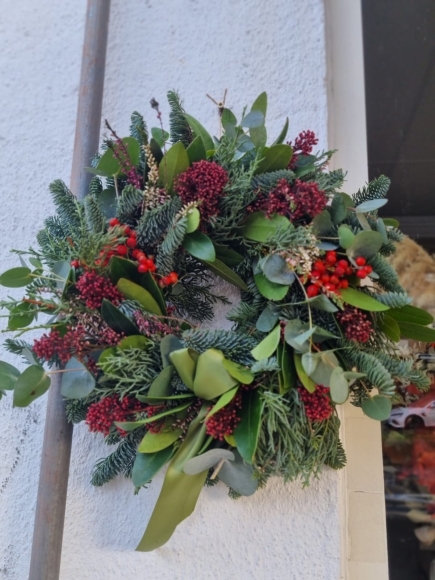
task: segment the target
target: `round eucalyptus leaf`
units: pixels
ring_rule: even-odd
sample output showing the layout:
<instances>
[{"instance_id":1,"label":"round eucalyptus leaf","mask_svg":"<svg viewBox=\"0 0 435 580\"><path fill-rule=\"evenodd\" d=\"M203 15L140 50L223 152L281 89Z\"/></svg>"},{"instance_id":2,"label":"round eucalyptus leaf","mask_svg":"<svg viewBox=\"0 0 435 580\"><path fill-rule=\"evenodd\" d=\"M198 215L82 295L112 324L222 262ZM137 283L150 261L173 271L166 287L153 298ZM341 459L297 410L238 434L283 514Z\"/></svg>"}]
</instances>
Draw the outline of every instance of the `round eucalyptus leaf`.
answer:
<instances>
[{"instance_id":1,"label":"round eucalyptus leaf","mask_svg":"<svg viewBox=\"0 0 435 580\"><path fill-rule=\"evenodd\" d=\"M239 494L245 496L250 496L258 489L258 480L254 478L253 466L245 463L239 453L235 450L234 454L235 460L231 462L225 461L218 474L219 479Z\"/></svg>"},{"instance_id":2,"label":"round eucalyptus leaf","mask_svg":"<svg viewBox=\"0 0 435 580\"><path fill-rule=\"evenodd\" d=\"M349 383L344 375L344 371L341 367L337 366L332 371L330 379L330 394L332 401L338 404L342 404L348 399L349 393Z\"/></svg>"},{"instance_id":3,"label":"round eucalyptus leaf","mask_svg":"<svg viewBox=\"0 0 435 580\"><path fill-rule=\"evenodd\" d=\"M363 400L362 405L362 409L365 414L369 417L376 420L382 421L388 419L392 410L392 406L391 399L388 397L380 395L375 395L374 397L368 398Z\"/></svg>"},{"instance_id":4,"label":"round eucalyptus leaf","mask_svg":"<svg viewBox=\"0 0 435 580\"><path fill-rule=\"evenodd\" d=\"M0 361L0 389L9 390L13 390L17 380L20 375L20 371L12 365L4 361Z\"/></svg>"},{"instance_id":5,"label":"round eucalyptus leaf","mask_svg":"<svg viewBox=\"0 0 435 580\"><path fill-rule=\"evenodd\" d=\"M82 363L73 357L68 362L62 377L61 392L63 396L73 399L80 399L89 395L95 387L95 379L93 376Z\"/></svg>"},{"instance_id":6,"label":"round eucalyptus leaf","mask_svg":"<svg viewBox=\"0 0 435 580\"><path fill-rule=\"evenodd\" d=\"M51 381L49 376L47 376L42 366L36 365L30 366L18 377L14 387L13 400L14 407L26 407L33 401L44 394L50 386Z\"/></svg>"},{"instance_id":7,"label":"round eucalyptus leaf","mask_svg":"<svg viewBox=\"0 0 435 580\"><path fill-rule=\"evenodd\" d=\"M226 461L234 461L235 457L234 453L225 449L218 448L216 449L212 449L190 459L184 464L183 470L186 475L195 475L211 468L218 464L222 459Z\"/></svg>"},{"instance_id":8,"label":"round eucalyptus leaf","mask_svg":"<svg viewBox=\"0 0 435 580\"><path fill-rule=\"evenodd\" d=\"M303 354L301 359L302 365L307 375L310 376L315 370L319 361L319 357L317 355L310 352L308 352Z\"/></svg>"},{"instance_id":9,"label":"round eucalyptus leaf","mask_svg":"<svg viewBox=\"0 0 435 580\"><path fill-rule=\"evenodd\" d=\"M31 276L31 270L26 267L16 267L6 271L0 275L0 285L10 288L17 288L26 286L31 283L33 279Z\"/></svg>"},{"instance_id":10,"label":"round eucalyptus leaf","mask_svg":"<svg viewBox=\"0 0 435 580\"><path fill-rule=\"evenodd\" d=\"M292 284L295 279L295 274L289 267L284 258L279 255L274 254L267 256L262 265L262 269L264 274L269 281L279 284L288 285Z\"/></svg>"}]
</instances>

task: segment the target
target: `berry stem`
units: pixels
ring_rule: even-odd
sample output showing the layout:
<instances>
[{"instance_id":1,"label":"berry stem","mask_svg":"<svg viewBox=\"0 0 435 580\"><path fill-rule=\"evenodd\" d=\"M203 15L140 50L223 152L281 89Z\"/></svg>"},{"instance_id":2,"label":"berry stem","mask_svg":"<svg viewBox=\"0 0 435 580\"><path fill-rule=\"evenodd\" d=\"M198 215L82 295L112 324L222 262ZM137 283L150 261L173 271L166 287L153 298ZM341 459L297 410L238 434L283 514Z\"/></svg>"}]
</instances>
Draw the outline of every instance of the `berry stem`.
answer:
<instances>
[{"instance_id":1,"label":"berry stem","mask_svg":"<svg viewBox=\"0 0 435 580\"><path fill-rule=\"evenodd\" d=\"M210 475L210 480L214 480L217 476L224 463L225 460L223 459L222 458L216 466L211 476Z\"/></svg>"}]
</instances>

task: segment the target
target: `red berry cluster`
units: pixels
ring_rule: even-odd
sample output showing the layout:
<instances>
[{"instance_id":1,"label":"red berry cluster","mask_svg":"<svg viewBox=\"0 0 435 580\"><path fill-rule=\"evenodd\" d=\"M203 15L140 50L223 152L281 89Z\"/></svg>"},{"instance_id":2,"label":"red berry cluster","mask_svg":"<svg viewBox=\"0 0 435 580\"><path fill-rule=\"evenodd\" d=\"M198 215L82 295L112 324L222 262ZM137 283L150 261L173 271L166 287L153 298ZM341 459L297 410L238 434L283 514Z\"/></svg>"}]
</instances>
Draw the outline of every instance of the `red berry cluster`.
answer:
<instances>
[{"instance_id":1,"label":"red berry cluster","mask_svg":"<svg viewBox=\"0 0 435 580\"><path fill-rule=\"evenodd\" d=\"M57 360L62 365L66 364L75 353L80 359L85 348L88 345L83 327L79 326L74 329L69 328L67 332L62 336L59 331L55 329L51 330L49 334L45 334L39 339L35 340L32 349L37 357L42 360L49 361Z\"/></svg>"},{"instance_id":2,"label":"red berry cluster","mask_svg":"<svg viewBox=\"0 0 435 580\"><path fill-rule=\"evenodd\" d=\"M109 435L112 426L115 421L121 422L135 419L135 414L145 410L143 404L134 397L125 397L121 399L115 394L104 398L97 402L90 405L86 417L86 422L91 432L100 432L105 436ZM117 428L124 437L127 433L121 429Z\"/></svg>"},{"instance_id":3,"label":"red berry cluster","mask_svg":"<svg viewBox=\"0 0 435 580\"><path fill-rule=\"evenodd\" d=\"M160 321L155 319L146 317L141 311L136 311L133 315L135 322L139 329L141 334L145 336L150 337L157 334L163 336L169 334L173 334L174 330L171 326Z\"/></svg>"},{"instance_id":4,"label":"red berry cluster","mask_svg":"<svg viewBox=\"0 0 435 580\"><path fill-rule=\"evenodd\" d=\"M238 393L230 404L224 407L205 421L206 429L206 433L219 440L224 440L225 435L229 435L233 433L237 425L241 419L238 415L238 411L242 406L242 397L241 393ZM209 410L213 408L211 406Z\"/></svg>"},{"instance_id":5,"label":"red berry cluster","mask_svg":"<svg viewBox=\"0 0 435 580\"><path fill-rule=\"evenodd\" d=\"M362 343L366 343L371 338L373 331L372 323L368 315L359 309L348 307L343 312L336 313L336 318L343 327L345 332L345 335L347 339Z\"/></svg>"},{"instance_id":6,"label":"red berry cluster","mask_svg":"<svg viewBox=\"0 0 435 580\"><path fill-rule=\"evenodd\" d=\"M332 406L329 394L329 388L317 384L316 389L313 393L309 393L304 387L298 387L299 396L304 405L306 416L312 421L322 421L327 419L333 414L333 406Z\"/></svg>"},{"instance_id":7,"label":"red berry cluster","mask_svg":"<svg viewBox=\"0 0 435 580\"><path fill-rule=\"evenodd\" d=\"M118 305L123 295L118 291L116 287L108 278L98 275L95 270L86 270L76 284L80 299L84 300L87 307L91 309L97 309L101 307L104 298L116 305Z\"/></svg>"},{"instance_id":8,"label":"red berry cluster","mask_svg":"<svg viewBox=\"0 0 435 580\"><path fill-rule=\"evenodd\" d=\"M363 257L358 257L354 260L358 267L356 271L356 274L358 278L363 279L367 277L373 270L372 266L371 266L366 263L366 259Z\"/></svg>"},{"instance_id":9,"label":"red berry cluster","mask_svg":"<svg viewBox=\"0 0 435 580\"><path fill-rule=\"evenodd\" d=\"M216 163L204 160L193 163L191 167L177 177L176 192L185 204L197 201L201 201L201 206L200 211L203 224L209 223L210 218L219 215L219 202L223 195L225 187L228 181L228 175L226 171Z\"/></svg>"},{"instance_id":10,"label":"red berry cluster","mask_svg":"<svg viewBox=\"0 0 435 580\"><path fill-rule=\"evenodd\" d=\"M310 274L311 282L306 289L308 297L312 298L318 295L321 290L332 292L336 292L349 286L349 282L348 278L354 274L356 274L358 278L362 279L369 275L372 271L372 267L366 264L365 258L359 257L355 260L357 267L355 269L347 259L338 259L336 251L327 251L323 260L319 259L313 264L313 268Z\"/></svg>"},{"instance_id":11,"label":"red berry cluster","mask_svg":"<svg viewBox=\"0 0 435 580\"><path fill-rule=\"evenodd\" d=\"M311 154L313 147L318 144L318 140L314 132L309 130L301 132L295 140L293 145L291 141L289 144L293 147L293 155L289 165L289 169L293 169L296 165L299 155L307 156L307 155Z\"/></svg>"}]
</instances>

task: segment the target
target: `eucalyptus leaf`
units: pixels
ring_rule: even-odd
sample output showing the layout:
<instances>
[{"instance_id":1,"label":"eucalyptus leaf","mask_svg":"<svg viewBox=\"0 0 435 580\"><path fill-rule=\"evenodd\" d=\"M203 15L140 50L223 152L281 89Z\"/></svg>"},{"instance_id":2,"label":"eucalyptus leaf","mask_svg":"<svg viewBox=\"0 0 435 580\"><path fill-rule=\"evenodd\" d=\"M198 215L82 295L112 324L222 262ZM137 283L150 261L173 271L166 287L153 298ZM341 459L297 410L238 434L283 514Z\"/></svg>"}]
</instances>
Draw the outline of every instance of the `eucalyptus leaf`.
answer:
<instances>
[{"instance_id":1,"label":"eucalyptus leaf","mask_svg":"<svg viewBox=\"0 0 435 580\"><path fill-rule=\"evenodd\" d=\"M260 127L264 124L265 120L265 116L261 111L257 110L252 110L246 114L244 118L241 121L241 126L247 128L255 128Z\"/></svg>"},{"instance_id":2,"label":"eucalyptus leaf","mask_svg":"<svg viewBox=\"0 0 435 580\"><path fill-rule=\"evenodd\" d=\"M370 212L375 211L386 205L388 201L388 200L384 198L382 199L372 199L355 206L355 209L357 212L366 213Z\"/></svg>"},{"instance_id":3,"label":"eucalyptus leaf","mask_svg":"<svg viewBox=\"0 0 435 580\"><path fill-rule=\"evenodd\" d=\"M0 361L0 389L7 390L13 390L17 380L20 375L20 371L12 365L4 361Z\"/></svg>"},{"instance_id":4,"label":"eucalyptus leaf","mask_svg":"<svg viewBox=\"0 0 435 580\"><path fill-rule=\"evenodd\" d=\"M266 298L273 301L279 301L283 299L286 295L289 289L288 285L277 284L268 280L263 274L255 274L254 278L256 285L260 293Z\"/></svg>"},{"instance_id":5,"label":"eucalyptus leaf","mask_svg":"<svg viewBox=\"0 0 435 580\"><path fill-rule=\"evenodd\" d=\"M320 214L316 215L312 222L312 230L315 235L319 237L326 236L329 234L333 226L331 215L328 210L323 210Z\"/></svg>"},{"instance_id":6,"label":"eucalyptus leaf","mask_svg":"<svg viewBox=\"0 0 435 580\"><path fill-rule=\"evenodd\" d=\"M258 488L258 479L255 478L252 465L246 464L243 460L242 456L236 450L234 453L235 460L231 462L225 461L219 472L219 479L229 487L238 493L243 496L249 496L255 493Z\"/></svg>"},{"instance_id":7,"label":"eucalyptus leaf","mask_svg":"<svg viewBox=\"0 0 435 580\"><path fill-rule=\"evenodd\" d=\"M264 274L269 281L280 284L291 285L295 279L295 275L283 257L277 254L272 254L267 256L262 264L262 269Z\"/></svg>"},{"instance_id":8,"label":"eucalyptus leaf","mask_svg":"<svg viewBox=\"0 0 435 580\"><path fill-rule=\"evenodd\" d=\"M253 349L252 348L251 354L257 361L268 358L277 350L278 344L280 340L281 332L281 328L279 324Z\"/></svg>"},{"instance_id":9,"label":"eucalyptus leaf","mask_svg":"<svg viewBox=\"0 0 435 580\"><path fill-rule=\"evenodd\" d=\"M316 355L310 352L309 352L302 354L301 360L302 366L306 374L309 376L315 372L319 359Z\"/></svg>"},{"instance_id":10,"label":"eucalyptus leaf","mask_svg":"<svg viewBox=\"0 0 435 580\"><path fill-rule=\"evenodd\" d=\"M80 361L73 357L66 364L62 378L61 389L61 395L70 399L80 399L86 397L94 390L96 383L94 377Z\"/></svg>"},{"instance_id":11,"label":"eucalyptus leaf","mask_svg":"<svg viewBox=\"0 0 435 580\"><path fill-rule=\"evenodd\" d=\"M47 376L42 366L36 365L31 365L25 369L23 373L18 376L14 386L13 397L13 407L26 407L36 399L44 394L49 389L51 381L49 376Z\"/></svg>"},{"instance_id":12,"label":"eucalyptus leaf","mask_svg":"<svg viewBox=\"0 0 435 580\"><path fill-rule=\"evenodd\" d=\"M269 305L263 310L263 311L258 318L256 323L256 327L258 331L265 332L270 332L275 326L279 318L277 314L273 311Z\"/></svg>"},{"instance_id":13,"label":"eucalyptus leaf","mask_svg":"<svg viewBox=\"0 0 435 580\"><path fill-rule=\"evenodd\" d=\"M198 455L188 460L184 465L183 471L188 475L195 475L204 471L212 468L222 460L229 461L234 461L235 457L234 453L228 450L221 448L214 448L200 455Z\"/></svg>"},{"instance_id":14,"label":"eucalyptus leaf","mask_svg":"<svg viewBox=\"0 0 435 580\"><path fill-rule=\"evenodd\" d=\"M392 403L390 398L385 396L380 395L376 395L373 397L364 399L361 405L363 412L369 417L376 420L381 421L388 419L390 415L392 408Z\"/></svg>"},{"instance_id":15,"label":"eucalyptus leaf","mask_svg":"<svg viewBox=\"0 0 435 580\"><path fill-rule=\"evenodd\" d=\"M305 302L313 308L324 311L328 312L333 313L338 311L338 309L332 301L324 294L319 295L309 299Z\"/></svg>"},{"instance_id":16,"label":"eucalyptus leaf","mask_svg":"<svg viewBox=\"0 0 435 580\"><path fill-rule=\"evenodd\" d=\"M22 302L10 310L10 314L8 322L8 330L15 330L29 326L33 321L35 317L36 313L32 304L26 302Z\"/></svg>"},{"instance_id":17,"label":"eucalyptus leaf","mask_svg":"<svg viewBox=\"0 0 435 580\"><path fill-rule=\"evenodd\" d=\"M319 361L314 372L312 374L310 378L317 384L323 385L327 387L331 387L331 379L334 368L340 366L340 364L336 356L333 351L329 350L330 351L322 351L317 354Z\"/></svg>"},{"instance_id":18,"label":"eucalyptus leaf","mask_svg":"<svg viewBox=\"0 0 435 580\"><path fill-rule=\"evenodd\" d=\"M315 392L316 388L316 384L306 373L303 367L301 357L303 355L294 352L294 360L296 373L300 381L307 391L311 393Z\"/></svg>"},{"instance_id":19,"label":"eucalyptus leaf","mask_svg":"<svg viewBox=\"0 0 435 580\"><path fill-rule=\"evenodd\" d=\"M338 230L340 246L344 249L347 249L351 247L354 242L356 236L353 233L350 229L348 225L341 225Z\"/></svg>"},{"instance_id":20,"label":"eucalyptus leaf","mask_svg":"<svg viewBox=\"0 0 435 580\"><path fill-rule=\"evenodd\" d=\"M25 287L33 281L33 277L31 275L31 270L26 267L16 267L6 271L0 275L0 285L10 288L14 288Z\"/></svg>"},{"instance_id":21,"label":"eucalyptus leaf","mask_svg":"<svg viewBox=\"0 0 435 580\"><path fill-rule=\"evenodd\" d=\"M330 379L330 395L333 402L337 404L342 404L348 399L349 395L349 384L344 374L343 370L340 366L336 366L332 371Z\"/></svg>"},{"instance_id":22,"label":"eucalyptus leaf","mask_svg":"<svg viewBox=\"0 0 435 580\"><path fill-rule=\"evenodd\" d=\"M362 231L357 234L353 242L347 249L347 254L351 257L363 257L368 259L376 255L379 251L383 243L382 235L379 232L371 231Z\"/></svg>"}]
</instances>

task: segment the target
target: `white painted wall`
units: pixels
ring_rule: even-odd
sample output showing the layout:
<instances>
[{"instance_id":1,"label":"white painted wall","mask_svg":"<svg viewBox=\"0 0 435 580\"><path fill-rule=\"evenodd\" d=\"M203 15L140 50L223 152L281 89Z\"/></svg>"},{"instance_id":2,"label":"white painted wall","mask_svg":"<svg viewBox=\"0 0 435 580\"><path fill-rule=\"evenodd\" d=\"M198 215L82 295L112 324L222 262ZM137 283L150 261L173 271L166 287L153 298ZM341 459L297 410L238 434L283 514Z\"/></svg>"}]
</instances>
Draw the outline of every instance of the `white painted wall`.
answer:
<instances>
[{"instance_id":1,"label":"white painted wall","mask_svg":"<svg viewBox=\"0 0 435 580\"><path fill-rule=\"evenodd\" d=\"M166 114L165 92L175 86L184 97L186 108L216 133L218 125L217 111L205 95L206 91L217 99L229 88L227 103L237 113L265 88L269 94L268 128L272 137L279 132L286 115L290 116L292 137L305 128L313 129L320 137L319 148L326 147L327 127L324 15L323 0L273 0L267 4L258 0L221 0L215 3L196 0L113 0L103 114L120 134L126 133L131 110L143 111L152 127L156 122L148 101L155 96ZM135 498L131 483L120 478L97 490L88 484L93 463L109 451L100 438L88 433L84 426L77 427L74 436L61 573L62 580L176 579L335 580L339 575L339 549L338 474L328 471L306 491L298 484L284 486L278 479L254 496L233 502L227 498L224 485L203 491L195 514L179 527L170 543L156 552L144 555L133 551L143 531L161 485L161 476ZM3 4L0 26L0 205L1 271L17 263L7 251L11 246L25 248L30 245L45 216L52 212L47 186L56 177L69 181L86 1L16 0ZM40 399L30 409L12 410L9 399L0 403L0 578L15 580L27 579L43 429L45 401ZM1 288L1 299L8 294Z\"/></svg>"}]
</instances>

